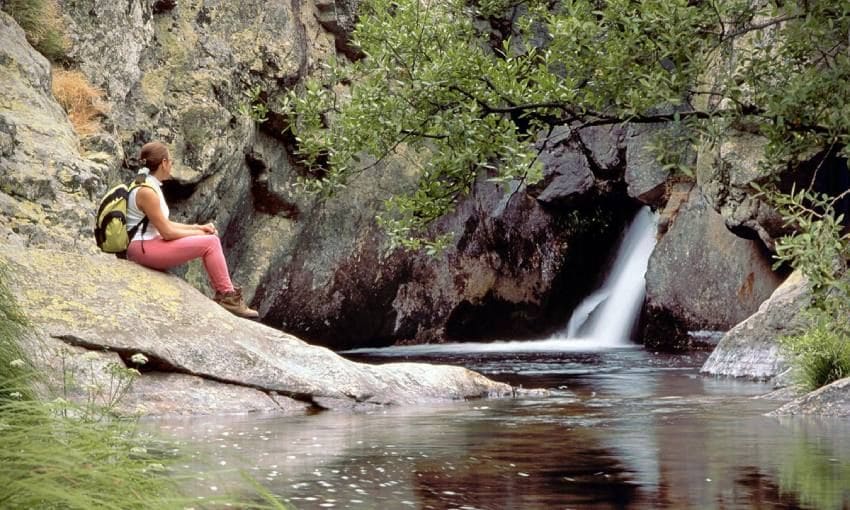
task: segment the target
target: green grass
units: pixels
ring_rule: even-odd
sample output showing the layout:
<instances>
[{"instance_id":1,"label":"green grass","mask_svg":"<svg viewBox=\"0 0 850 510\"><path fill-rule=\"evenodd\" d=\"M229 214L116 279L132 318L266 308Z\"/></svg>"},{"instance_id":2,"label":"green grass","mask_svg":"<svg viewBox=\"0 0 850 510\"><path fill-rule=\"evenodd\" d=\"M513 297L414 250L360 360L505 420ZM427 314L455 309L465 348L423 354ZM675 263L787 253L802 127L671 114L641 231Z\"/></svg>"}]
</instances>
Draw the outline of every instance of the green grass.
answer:
<instances>
[{"instance_id":1,"label":"green grass","mask_svg":"<svg viewBox=\"0 0 850 510\"><path fill-rule=\"evenodd\" d=\"M33 47L53 62L61 61L66 56L66 47L64 26L56 0L6 0L4 9L21 27L25 32L28 40Z\"/></svg>"},{"instance_id":2,"label":"green grass","mask_svg":"<svg viewBox=\"0 0 850 510\"><path fill-rule=\"evenodd\" d=\"M0 404L10 399L12 394L18 393L22 396L16 398L34 399L35 395L31 385L34 379L35 374L31 364L19 346L18 340L24 335L29 325L27 319L19 309L11 293L4 283L4 276L8 270L0 264Z\"/></svg>"},{"instance_id":3,"label":"green grass","mask_svg":"<svg viewBox=\"0 0 850 510\"><path fill-rule=\"evenodd\" d=\"M97 508L110 509L185 508L192 500L180 494L177 479L162 475L179 456L148 453L151 443L133 431L131 423L117 421L89 422L63 415L66 403L48 404L30 400L5 401L0 408L0 482L0 508L85 509Z\"/></svg>"},{"instance_id":4,"label":"green grass","mask_svg":"<svg viewBox=\"0 0 850 510\"><path fill-rule=\"evenodd\" d=\"M781 342L782 346L790 353L797 383L807 391L811 391L843 378L850 376L850 337L846 327L842 327L840 321L834 321L826 314L813 311L810 324L807 330L800 334L783 338Z\"/></svg>"}]
</instances>

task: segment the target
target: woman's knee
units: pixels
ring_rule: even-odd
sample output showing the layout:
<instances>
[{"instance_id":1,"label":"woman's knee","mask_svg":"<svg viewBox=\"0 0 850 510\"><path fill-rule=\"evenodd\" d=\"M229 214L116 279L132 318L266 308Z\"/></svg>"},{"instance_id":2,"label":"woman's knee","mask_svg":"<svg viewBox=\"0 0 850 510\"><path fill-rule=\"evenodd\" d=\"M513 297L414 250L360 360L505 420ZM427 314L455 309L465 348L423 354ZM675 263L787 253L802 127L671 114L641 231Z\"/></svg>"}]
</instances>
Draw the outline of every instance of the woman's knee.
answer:
<instances>
[{"instance_id":1,"label":"woman's knee","mask_svg":"<svg viewBox=\"0 0 850 510\"><path fill-rule=\"evenodd\" d=\"M217 235L213 234L208 234L201 236L205 246L208 250L215 251L221 251L222 249L220 239Z\"/></svg>"}]
</instances>

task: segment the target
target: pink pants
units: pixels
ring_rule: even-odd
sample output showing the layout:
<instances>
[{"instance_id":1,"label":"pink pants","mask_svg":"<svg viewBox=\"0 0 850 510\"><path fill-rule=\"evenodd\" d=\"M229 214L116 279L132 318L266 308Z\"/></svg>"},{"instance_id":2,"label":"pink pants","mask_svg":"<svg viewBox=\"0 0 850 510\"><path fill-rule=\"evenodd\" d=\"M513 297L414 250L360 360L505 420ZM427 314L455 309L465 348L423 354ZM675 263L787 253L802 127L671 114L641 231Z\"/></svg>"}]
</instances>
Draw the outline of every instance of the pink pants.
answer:
<instances>
[{"instance_id":1,"label":"pink pants","mask_svg":"<svg viewBox=\"0 0 850 510\"><path fill-rule=\"evenodd\" d=\"M139 241L130 242L127 252L127 259L147 267L160 270L164 270L172 268L194 259L201 257L210 282L216 291L224 293L234 291L218 235L196 235L168 241L158 238L151 240Z\"/></svg>"}]
</instances>

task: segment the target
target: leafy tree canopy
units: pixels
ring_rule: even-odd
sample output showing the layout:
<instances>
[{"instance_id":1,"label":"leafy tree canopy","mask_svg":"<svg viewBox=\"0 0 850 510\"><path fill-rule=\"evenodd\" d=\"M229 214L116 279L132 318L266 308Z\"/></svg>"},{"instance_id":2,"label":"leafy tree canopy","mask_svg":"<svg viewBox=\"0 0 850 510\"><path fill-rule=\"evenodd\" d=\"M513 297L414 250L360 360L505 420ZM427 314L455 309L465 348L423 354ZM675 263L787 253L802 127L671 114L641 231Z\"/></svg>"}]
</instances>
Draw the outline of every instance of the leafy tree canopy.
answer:
<instances>
[{"instance_id":1,"label":"leafy tree canopy","mask_svg":"<svg viewBox=\"0 0 850 510\"><path fill-rule=\"evenodd\" d=\"M542 172L536 157L554 126L569 126L575 132L593 125L674 122L686 125L687 140L672 140L673 149L694 143L717 143L733 129L756 132L769 139L764 165L787 165L818 148L846 146L850 132L850 1L676 0L364 0L353 39L366 57L352 63L331 62L323 72L277 107L289 114L302 159L318 178L308 185L328 192L368 166L357 156L366 153L380 160L403 149L428 154L419 160L421 180L415 193L389 199L388 213L381 218L395 242L416 247L429 222L445 213L483 171L496 180L538 181ZM673 161L670 148L660 147L658 156Z\"/></svg>"}]
</instances>

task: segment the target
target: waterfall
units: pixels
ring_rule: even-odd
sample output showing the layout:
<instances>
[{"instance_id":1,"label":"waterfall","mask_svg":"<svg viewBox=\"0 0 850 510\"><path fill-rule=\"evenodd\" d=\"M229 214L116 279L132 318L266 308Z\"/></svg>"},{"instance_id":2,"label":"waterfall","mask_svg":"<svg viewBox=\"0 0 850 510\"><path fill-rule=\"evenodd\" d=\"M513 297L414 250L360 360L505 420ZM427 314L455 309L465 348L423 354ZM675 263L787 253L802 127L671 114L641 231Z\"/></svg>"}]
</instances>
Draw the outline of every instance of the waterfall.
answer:
<instances>
[{"instance_id":1,"label":"waterfall","mask_svg":"<svg viewBox=\"0 0 850 510\"><path fill-rule=\"evenodd\" d=\"M379 356L422 355L438 353L491 352L588 352L629 346L629 336L638 318L645 297L645 272L656 241L656 217L647 206L639 211L626 232L611 270L603 286L589 296L576 307L566 329L561 333L544 340L528 341L497 341L486 343L456 343L401 346L373 349L357 349L346 352L357 353L368 353Z\"/></svg>"},{"instance_id":2,"label":"waterfall","mask_svg":"<svg viewBox=\"0 0 850 510\"><path fill-rule=\"evenodd\" d=\"M656 243L656 218L648 207L644 207L637 214L629 227L618 251L610 273L602 287L594 292L576 307L565 331L557 337L589 339L599 346L615 347L628 344L630 335L638 318L645 297L645 275L649 259Z\"/></svg>"}]
</instances>

